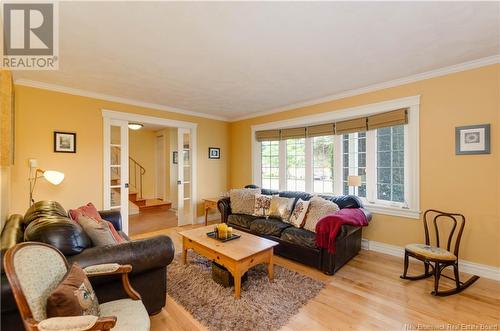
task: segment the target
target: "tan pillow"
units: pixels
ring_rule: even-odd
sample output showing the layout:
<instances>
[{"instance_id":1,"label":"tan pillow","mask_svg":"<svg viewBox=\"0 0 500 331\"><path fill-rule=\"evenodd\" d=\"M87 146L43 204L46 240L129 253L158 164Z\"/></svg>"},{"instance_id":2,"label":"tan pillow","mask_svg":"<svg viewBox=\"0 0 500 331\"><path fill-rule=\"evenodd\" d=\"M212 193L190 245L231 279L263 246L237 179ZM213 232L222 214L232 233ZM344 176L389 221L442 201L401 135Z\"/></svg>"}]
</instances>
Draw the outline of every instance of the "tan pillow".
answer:
<instances>
[{"instance_id":1,"label":"tan pillow","mask_svg":"<svg viewBox=\"0 0 500 331\"><path fill-rule=\"evenodd\" d=\"M231 189L230 192L230 200L232 213L238 214L242 214L253 215L254 211L255 203L255 195L261 193L260 189Z\"/></svg>"},{"instance_id":2,"label":"tan pillow","mask_svg":"<svg viewBox=\"0 0 500 331\"><path fill-rule=\"evenodd\" d=\"M46 312L48 318L55 317L77 316L88 315L99 316L100 314L98 300L90 283L82 268L76 263L74 263L66 275L60 283L49 295L47 299Z\"/></svg>"},{"instance_id":3,"label":"tan pillow","mask_svg":"<svg viewBox=\"0 0 500 331\"><path fill-rule=\"evenodd\" d=\"M337 212L339 209L338 205L331 201L329 201L318 196L313 196L310 200L309 199L310 203L308 211L302 227L307 230L314 232L316 232L316 226L320 219L324 216Z\"/></svg>"},{"instance_id":4,"label":"tan pillow","mask_svg":"<svg viewBox=\"0 0 500 331\"><path fill-rule=\"evenodd\" d=\"M295 205L294 209L289 220L289 224L290 223L296 227L301 227L307 213L310 202L299 199Z\"/></svg>"},{"instance_id":5,"label":"tan pillow","mask_svg":"<svg viewBox=\"0 0 500 331\"><path fill-rule=\"evenodd\" d=\"M294 204L294 198L290 198L275 196L273 196L271 200L269 211L269 216L279 218L284 222L288 222L292 212L293 202Z\"/></svg>"},{"instance_id":6,"label":"tan pillow","mask_svg":"<svg viewBox=\"0 0 500 331\"><path fill-rule=\"evenodd\" d=\"M112 233L107 222L103 220L99 220L83 215L79 215L77 221L82 227L86 233L90 238L94 246L101 246L114 244L118 243Z\"/></svg>"},{"instance_id":7,"label":"tan pillow","mask_svg":"<svg viewBox=\"0 0 500 331\"><path fill-rule=\"evenodd\" d=\"M252 214L255 216L268 216L269 214L269 210L271 202L272 196L268 195L256 194L255 197L254 213Z\"/></svg>"}]
</instances>

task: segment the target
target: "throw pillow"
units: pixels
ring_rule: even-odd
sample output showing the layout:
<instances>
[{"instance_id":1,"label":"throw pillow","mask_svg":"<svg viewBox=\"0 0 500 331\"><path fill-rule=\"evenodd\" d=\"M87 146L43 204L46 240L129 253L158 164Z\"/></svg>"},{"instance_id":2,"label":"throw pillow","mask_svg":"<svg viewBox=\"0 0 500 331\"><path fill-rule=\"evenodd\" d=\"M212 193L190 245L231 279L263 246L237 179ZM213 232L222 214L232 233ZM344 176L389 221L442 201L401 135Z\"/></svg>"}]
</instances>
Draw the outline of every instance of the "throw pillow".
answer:
<instances>
[{"instance_id":1,"label":"throw pillow","mask_svg":"<svg viewBox=\"0 0 500 331\"><path fill-rule=\"evenodd\" d=\"M273 196L271 200L269 211L269 216L271 217L280 218L283 222L288 222L292 212L293 202L294 204L294 198L290 198L275 196Z\"/></svg>"},{"instance_id":2,"label":"throw pillow","mask_svg":"<svg viewBox=\"0 0 500 331\"><path fill-rule=\"evenodd\" d=\"M80 224L83 229L90 238L94 246L101 246L115 244L119 243L114 237L107 222L103 220L100 220L86 216L80 215L77 220L77 223Z\"/></svg>"},{"instance_id":3,"label":"throw pillow","mask_svg":"<svg viewBox=\"0 0 500 331\"><path fill-rule=\"evenodd\" d=\"M309 200L310 202L309 209L302 225L304 229L314 232L316 232L316 226L320 219L326 215L334 213L338 211L339 209L338 205L331 201L329 201L318 196L314 196Z\"/></svg>"},{"instance_id":4,"label":"throw pillow","mask_svg":"<svg viewBox=\"0 0 500 331\"><path fill-rule=\"evenodd\" d=\"M305 217L307 213L310 202L299 199L296 204L294 209L289 220L289 224L290 223L296 227L301 227Z\"/></svg>"},{"instance_id":5,"label":"throw pillow","mask_svg":"<svg viewBox=\"0 0 500 331\"><path fill-rule=\"evenodd\" d=\"M254 212L253 215L256 216L268 216L269 214L269 209L271 204L272 196L269 195L257 194L256 193L255 198Z\"/></svg>"},{"instance_id":6,"label":"throw pillow","mask_svg":"<svg viewBox=\"0 0 500 331\"><path fill-rule=\"evenodd\" d=\"M98 301L94 291L83 269L76 263L74 263L66 275L56 288L50 293L47 300L46 311L48 318L55 317L77 316L90 315L99 316L100 314Z\"/></svg>"},{"instance_id":7,"label":"throw pillow","mask_svg":"<svg viewBox=\"0 0 500 331\"><path fill-rule=\"evenodd\" d=\"M76 209L69 210L69 215L71 219L78 222L79 216L83 215L97 220L101 220L106 222L111 231L116 243L121 243L125 241L118 233L114 227L112 223L102 219L97 209L93 204L94 203L89 202L88 204L80 207Z\"/></svg>"},{"instance_id":8,"label":"throw pillow","mask_svg":"<svg viewBox=\"0 0 500 331\"><path fill-rule=\"evenodd\" d=\"M232 189L230 192L230 200L232 213L238 214L242 214L253 215L255 204L255 195L261 193L260 189Z\"/></svg>"}]
</instances>

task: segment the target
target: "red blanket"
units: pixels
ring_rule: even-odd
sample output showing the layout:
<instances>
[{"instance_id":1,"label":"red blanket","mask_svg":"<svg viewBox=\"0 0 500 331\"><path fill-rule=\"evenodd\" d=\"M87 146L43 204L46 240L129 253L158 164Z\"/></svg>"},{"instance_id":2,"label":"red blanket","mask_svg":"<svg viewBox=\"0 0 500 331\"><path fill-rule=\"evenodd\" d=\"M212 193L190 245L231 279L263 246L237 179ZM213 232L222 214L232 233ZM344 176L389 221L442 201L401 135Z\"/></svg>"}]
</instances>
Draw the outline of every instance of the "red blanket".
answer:
<instances>
[{"instance_id":1,"label":"red blanket","mask_svg":"<svg viewBox=\"0 0 500 331\"><path fill-rule=\"evenodd\" d=\"M356 226L368 226L368 221L363 211L357 208L344 208L335 213L323 217L316 225L316 243L318 247L327 249L329 253L334 254L335 252L335 243L336 237L342 225L346 224Z\"/></svg>"}]
</instances>

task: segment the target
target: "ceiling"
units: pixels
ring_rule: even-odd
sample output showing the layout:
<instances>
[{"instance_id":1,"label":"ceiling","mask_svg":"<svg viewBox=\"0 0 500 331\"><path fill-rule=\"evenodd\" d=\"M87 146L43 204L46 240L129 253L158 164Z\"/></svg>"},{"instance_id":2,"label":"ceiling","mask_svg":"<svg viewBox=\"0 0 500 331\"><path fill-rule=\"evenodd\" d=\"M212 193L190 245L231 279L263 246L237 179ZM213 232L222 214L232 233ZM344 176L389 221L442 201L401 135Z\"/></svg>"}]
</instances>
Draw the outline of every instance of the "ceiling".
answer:
<instances>
[{"instance_id":1,"label":"ceiling","mask_svg":"<svg viewBox=\"0 0 500 331\"><path fill-rule=\"evenodd\" d=\"M226 119L234 119L299 103L464 62L499 54L499 2L480 3L464 2L238 2L61 2L59 8L60 63L59 71L17 71L14 78L41 82L154 104Z\"/></svg>"}]
</instances>

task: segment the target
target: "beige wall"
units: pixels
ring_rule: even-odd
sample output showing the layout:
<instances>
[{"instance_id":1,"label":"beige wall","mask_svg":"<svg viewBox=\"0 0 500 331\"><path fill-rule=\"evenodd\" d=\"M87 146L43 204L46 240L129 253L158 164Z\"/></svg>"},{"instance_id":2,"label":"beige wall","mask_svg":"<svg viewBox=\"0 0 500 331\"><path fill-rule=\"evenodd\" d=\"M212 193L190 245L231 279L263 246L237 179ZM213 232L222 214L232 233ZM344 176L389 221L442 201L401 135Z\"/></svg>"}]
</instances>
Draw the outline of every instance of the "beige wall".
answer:
<instances>
[{"instance_id":1,"label":"beige wall","mask_svg":"<svg viewBox=\"0 0 500 331\"><path fill-rule=\"evenodd\" d=\"M103 201L103 170L102 121L101 108L178 120L193 122L198 124L198 199L197 203L198 215L204 215L200 198L214 196L227 190L228 158L228 136L229 124L225 122L117 103L34 88L15 85L16 109L16 164L12 170L12 212L24 213L28 206L29 185L27 180L28 172L28 158L38 159L39 167L45 169L52 169L64 172L66 177L62 184L56 187L43 180L39 181L35 193L35 199L51 199L59 201L67 209L92 201L101 209ZM53 153L53 131L68 131L77 133L77 154ZM207 152L209 146L219 146L223 156L219 163L208 161Z\"/></svg>"},{"instance_id":2,"label":"beige wall","mask_svg":"<svg viewBox=\"0 0 500 331\"><path fill-rule=\"evenodd\" d=\"M500 209L499 179L500 168L499 117L500 65L492 65L481 68L426 80L307 107L231 123L230 187L241 187L251 182L251 126L258 124L357 106L409 96L421 95L420 118L420 189L421 211L432 208L463 213L468 218L462 241L460 257L470 261L500 267ZM371 240L401 246L413 242L421 242L423 238L423 228L420 220L382 215L374 215L372 222L363 232L364 237ZM455 156L455 140L454 131L456 126L491 123L491 155Z\"/></svg>"},{"instance_id":3,"label":"beige wall","mask_svg":"<svg viewBox=\"0 0 500 331\"><path fill-rule=\"evenodd\" d=\"M12 122L14 119L12 105L12 97L13 89L11 72L7 70L1 70L0 73L0 232L3 227L11 209L11 184L10 179L11 175L12 153L13 143L12 139L13 135L12 130Z\"/></svg>"},{"instance_id":4,"label":"beige wall","mask_svg":"<svg viewBox=\"0 0 500 331\"><path fill-rule=\"evenodd\" d=\"M155 193L156 183L156 132L152 130L142 129L137 131L129 130L129 156L136 160L140 165L144 167L146 171L143 177L143 198L150 199L158 198ZM133 173L132 171L129 180L131 187L133 183ZM137 178L137 189L139 189L139 181L140 177L138 173Z\"/></svg>"}]
</instances>

